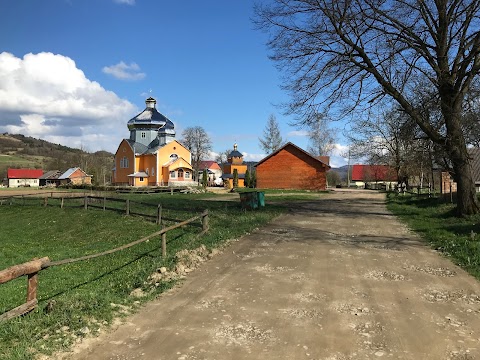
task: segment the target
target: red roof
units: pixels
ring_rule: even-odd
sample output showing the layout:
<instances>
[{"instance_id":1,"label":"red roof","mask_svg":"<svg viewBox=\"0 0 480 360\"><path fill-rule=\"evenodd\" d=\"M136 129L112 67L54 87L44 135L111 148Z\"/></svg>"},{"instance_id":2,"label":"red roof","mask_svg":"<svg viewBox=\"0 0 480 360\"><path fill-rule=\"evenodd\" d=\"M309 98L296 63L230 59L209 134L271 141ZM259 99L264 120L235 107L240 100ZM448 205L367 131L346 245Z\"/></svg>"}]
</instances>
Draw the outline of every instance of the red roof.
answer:
<instances>
[{"instance_id":1,"label":"red roof","mask_svg":"<svg viewBox=\"0 0 480 360\"><path fill-rule=\"evenodd\" d=\"M213 161L201 161L200 164L199 168L200 170L207 169L214 169L219 170L221 169L217 162Z\"/></svg>"},{"instance_id":2,"label":"red roof","mask_svg":"<svg viewBox=\"0 0 480 360\"><path fill-rule=\"evenodd\" d=\"M362 181L366 182L379 181L398 181L397 176L395 171L392 167L385 165L352 165L352 181Z\"/></svg>"},{"instance_id":3,"label":"red roof","mask_svg":"<svg viewBox=\"0 0 480 360\"><path fill-rule=\"evenodd\" d=\"M7 178L10 179L37 179L43 175L43 170L39 169L13 169L9 168L7 171Z\"/></svg>"}]
</instances>

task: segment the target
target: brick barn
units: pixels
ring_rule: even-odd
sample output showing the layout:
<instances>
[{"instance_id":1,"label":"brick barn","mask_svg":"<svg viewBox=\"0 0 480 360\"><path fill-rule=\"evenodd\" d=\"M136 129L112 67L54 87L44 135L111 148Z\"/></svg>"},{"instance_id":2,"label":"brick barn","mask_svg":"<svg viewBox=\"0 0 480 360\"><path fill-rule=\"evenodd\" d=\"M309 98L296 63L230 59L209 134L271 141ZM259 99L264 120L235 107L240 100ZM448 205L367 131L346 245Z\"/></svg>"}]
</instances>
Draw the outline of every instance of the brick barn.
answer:
<instances>
[{"instance_id":1,"label":"brick barn","mask_svg":"<svg viewBox=\"0 0 480 360\"><path fill-rule=\"evenodd\" d=\"M330 168L330 166L292 143L290 141L281 148L263 159L255 165L256 169L257 188L264 189L293 189L316 190L326 190L326 173Z\"/></svg>"}]
</instances>

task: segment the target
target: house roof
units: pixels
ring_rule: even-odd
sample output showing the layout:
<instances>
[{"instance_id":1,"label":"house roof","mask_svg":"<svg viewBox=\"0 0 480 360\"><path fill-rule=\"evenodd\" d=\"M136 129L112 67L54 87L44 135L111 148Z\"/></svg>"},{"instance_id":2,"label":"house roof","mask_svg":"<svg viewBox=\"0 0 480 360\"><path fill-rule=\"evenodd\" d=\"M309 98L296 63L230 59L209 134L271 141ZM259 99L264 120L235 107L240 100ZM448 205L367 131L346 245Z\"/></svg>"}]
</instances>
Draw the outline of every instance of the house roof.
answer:
<instances>
[{"instance_id":1,"label":"house roof","mask_svg":"<svg viewBox=\"0 0 480 360\"><path fill-rule=\"evenodd\" d=\"M474 182L480 182L480 148L471 148L467 150L471 158L472 171L472 175Z\"/></svg>"},{"instance_id":2,"label":"house roof","mask_svg":"<svg viewBox=\"0 0 480 360\"><path fill-rule=\"evenodd\" d=\"M286 143L286 144L276 151L267 156L254 165L256 167L260 164L264 162L278 153L288 147L292 147L307 155L309 157L315 161L319 162L325 166L329 169L331 168L330 166L318 158L312 155L294 144L290 142Z\"/></svg>"},{"instance_id":3,"label":"house roof","mask_svg":"<svg viewBox=\"0 0 480 360\"><path fill-rule=\"evenodd\" d=\"M60 180L65 179L66 179L70 178L75 171L79 170L83 173L85 177L87 177L92 176L85 173L85 172L78 167L74 167L69 169L57 178Z\"/></svg>"},{"instance_id":4,"label":"house roof","mask_svg":"<svg viewBox=\"0 0 480 360\"><path fill-rule=\"evenodd\" d=\"M144 177L148 177L148 173L147 175L145 172L136 172L127 176L129 177L133 177L137 178Z\"/></svg>"},{"instance_id":5,"label":"house roof","mask_svg":"<svg viewBox=\"0 0 480 360\"><path fill-rule=\"evenodd\" d=\"M7 171L7 178L12 179L36 179L40 178L43 174L43 170L39 169L10 169L10 167Z\"/></svg>"},{"instance_id":6,"label":"house roof","mask_svg":"<svg viewBox=\"0 0 480 360\"><path fill-rule=\"evenodd\" d=\"M201 161L199 167L199 169L212 169L219 170L221 169L218 163L212 160L207 160L209 161Z\"/></svg>"},{"instance_id":7,"label":"house roof","mask_svg":"<svg viewBox=\"0 0 480 360\"><path fill-rule=\"evenodd\" d=\"M224 179L233 179L233 174L223 174L221 178ZM244 179L245 178L245 174L238 174L238 178L240 179Z\"/></svg>"},{"instance_id":8,"label":"house roof","mask_svg":"<svg viewBox=\"0 0 480 360\"><path fill-rule=\"evenodd\" d=\"M50 170L38 178L41 179L57 179L61 174L62 173L58 170Z\"/></svg>"},{"instance_id":9,"label":"house roof","mask_svg":"<svg viewBox=\"0 0 480 360\"><path fill-rule=\"evenodd\" d=\"M397 181L398 179L395 170L391 167L387 165L366 165L356 164L352 166L352 181Z\"/></svg>"}]
</instances>

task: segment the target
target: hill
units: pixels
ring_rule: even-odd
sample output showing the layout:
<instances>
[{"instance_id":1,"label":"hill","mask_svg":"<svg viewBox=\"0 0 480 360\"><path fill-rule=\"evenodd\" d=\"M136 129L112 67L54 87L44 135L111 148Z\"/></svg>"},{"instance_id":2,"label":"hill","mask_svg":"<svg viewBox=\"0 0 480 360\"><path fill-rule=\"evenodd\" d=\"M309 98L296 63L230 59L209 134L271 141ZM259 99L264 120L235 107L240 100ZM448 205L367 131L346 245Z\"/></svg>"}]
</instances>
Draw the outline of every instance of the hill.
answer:
<instances>
[{"instance_id":1,"label":"hill","mask_svg":"<svg viewBox=\"0 0 480 360\"><path fill-rule=\"evenodd\" d=\"M53 170L58 170L63 171L73 167L79 167L93 176L94 182L102 184L105 182L109 182L113 165L113 154L105 151L100 151L92 153L39 139L18 134L12 134L4 133L0 135L0 180L6 177L7 168L32 168L43 169L44 171Z\"/></svg>"}]
</instances>

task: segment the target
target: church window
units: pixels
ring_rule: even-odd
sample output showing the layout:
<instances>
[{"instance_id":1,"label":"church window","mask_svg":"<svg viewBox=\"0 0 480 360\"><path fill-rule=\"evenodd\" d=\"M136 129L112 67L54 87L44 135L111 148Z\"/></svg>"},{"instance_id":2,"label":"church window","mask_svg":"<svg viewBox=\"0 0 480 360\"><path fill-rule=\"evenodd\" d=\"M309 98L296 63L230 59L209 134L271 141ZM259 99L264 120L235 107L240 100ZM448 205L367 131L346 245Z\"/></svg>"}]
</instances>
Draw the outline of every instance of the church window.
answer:
<instances>
[{"instance_id":1,"label":"church window","mask_svg":"<svg viewBox=\"0 0 480 360\"><path fill-rule=\"evenodd\" d=\"M152 176L155 176L155 168L153 167L152 166L151 171Z\"/></svg>"},{"instance_id":2,"label":"church window","mask_svg":"<svg viewBox=\"0 0 480 360\"><path fill-rule=\"evenodd\" d=\"M147 175L148 177L149 173L148 167L145 171L145 172Z\"/></svg>"},{"instance_id":3,"label":"church window","mask_svg":"<svg viewBox=\"0 0 480 360\"><path fill-rule=\"evenodd\" d=\"M170 178L175 178L176 176L176 175L175 171L171 171L170 174Z\"/></svg>"},{"instance_id":4,"label":"church window","mask_svg":"<svg viewBox=\"0 0 480 360\"><path fill-rule=\"evenodd\" d=\"M144 132L142 132L141 135L142 138L146 138L146 133Z\"/></svg>"},{"instance_id":5,"label":"church window","mask_svg":"<svg viewBox=\"0 0 480 360\"><path fill-rule=\"evenodd\" d=\"M190 178L190 173L191 172L187 171L185 173L185 178L188 179Z\"/></svg>"},{"instance_id":6,"label":"church window","mask_svg":"<svg viewBox=\"0 0 480 360\"><path fill-rule=\"evenodd\" d=\"M141 176L139 179L140 182L143 182L144 180L143 176L142 178Z\"/></svg>"},{"instance_id":7,"label":"church window","mask_svg":"<svg viewBox=\"0 0 480 360\"><path fill-rule=\"evenodd\" d=\"M129 160L126 156L120 159L120 168L128 168L129 166Z\"/></svg>"},{"instance_id":8,"label":"church window","mask_svg":"<svg viewBox=\"0 0 480 360\"><path fill-rule=\"evenodd\" d=\"M170 160L177 160L178 159L178 155L174 153L170 155Z\"/></svg>"}]
</instances>

